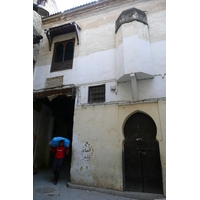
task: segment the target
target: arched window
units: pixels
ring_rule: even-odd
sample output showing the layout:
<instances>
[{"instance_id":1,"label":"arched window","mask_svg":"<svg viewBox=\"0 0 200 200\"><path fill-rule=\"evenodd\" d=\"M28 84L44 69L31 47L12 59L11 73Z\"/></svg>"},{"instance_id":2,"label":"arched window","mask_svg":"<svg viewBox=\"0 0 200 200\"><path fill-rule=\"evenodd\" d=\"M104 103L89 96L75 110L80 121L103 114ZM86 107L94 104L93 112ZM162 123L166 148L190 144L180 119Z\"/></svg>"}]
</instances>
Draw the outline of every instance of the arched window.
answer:
<instances>
[{"instance_id":1,"label":"arched window","mask_svg":"<svg viewBox=\"0 0 200 200\"><path fill-rule=\"evenodd\" d=\"M68 42L66 45L65 52L64 61L73 60L73 55L74 47L74 43L72 42Z\"/></svg>"},{"instance_id":2,"label":"arched window","mask_svg":"<svg viewBox=\"0 0 200 200\"><path fill-rule=\"evenodd\" d=\"M55 43L54 48L54 53L52 61L51 72L64 70L68 69L72 69L73 61L74 48L74 44L75 40L73 39L71 40L65 41L57 43Z\"/></svg>"},{"instance_id":3,"label":"arched window","mask_svg":"<svg viewBox=\"0 0 200 200\"><path fill-rule=\"evenodd\" d=\"M56 54L55 59L55 63L60 62L62 62L63 58L63 44L59 44L56 48Z\"/></svg>"}]
</instances>

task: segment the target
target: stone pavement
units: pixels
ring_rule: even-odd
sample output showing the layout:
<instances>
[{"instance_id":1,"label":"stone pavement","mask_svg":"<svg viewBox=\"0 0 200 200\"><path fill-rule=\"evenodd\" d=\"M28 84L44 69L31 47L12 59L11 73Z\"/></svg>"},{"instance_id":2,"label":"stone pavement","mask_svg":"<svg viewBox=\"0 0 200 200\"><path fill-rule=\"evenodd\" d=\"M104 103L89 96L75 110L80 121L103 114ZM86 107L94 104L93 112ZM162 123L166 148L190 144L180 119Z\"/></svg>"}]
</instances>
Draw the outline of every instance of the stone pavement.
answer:
<instances>
[{"instance_id":1,"label":"stone pavement","mask_svg":"<svg viewBox=\"0 0 200 200\"><path fill-rule=\"evenodd\" d=\"M152 194L151 194L144 196L144 192L143 194L138 196L139 192L136 196L138 198L134 198L133 199L134 195L130 195L131 193L108 190L102 189L97 189L99 188L94 189L91 187L78 186L71 184L68 189L66 186L69 181L69 177L67 177L66 167L64 166L63 165L57 185L53 185L53 175L52 170L51 168L38 170L38 173L33 175L33 200L88 200L127 200L134 199L132 200L143 199L148 199L152 200L157 199L166 199L161 196L157 195L159 196L157 198L153 198Z\"/></svg>"}]
</instances>

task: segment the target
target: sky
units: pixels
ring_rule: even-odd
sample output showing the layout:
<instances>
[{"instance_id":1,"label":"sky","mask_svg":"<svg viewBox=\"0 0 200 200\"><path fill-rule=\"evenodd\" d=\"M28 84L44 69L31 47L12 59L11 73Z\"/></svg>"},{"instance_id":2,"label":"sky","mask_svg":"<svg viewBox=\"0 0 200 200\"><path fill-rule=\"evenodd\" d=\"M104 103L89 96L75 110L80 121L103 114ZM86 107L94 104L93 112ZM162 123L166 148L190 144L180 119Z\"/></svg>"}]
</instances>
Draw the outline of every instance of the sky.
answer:
<instances>
[{"instance_id":1,"label":"sky","mask_svg":"<svg viewBox=\"0 0 200 200\"><path fill-rule=\"evenodd\" d=\"M63 12L63 11L68 9L71 8L79 6L83 4L88 3L96 0L55 0L58 8L59 10L59 11Z\"/></svg>"}]
</instances>

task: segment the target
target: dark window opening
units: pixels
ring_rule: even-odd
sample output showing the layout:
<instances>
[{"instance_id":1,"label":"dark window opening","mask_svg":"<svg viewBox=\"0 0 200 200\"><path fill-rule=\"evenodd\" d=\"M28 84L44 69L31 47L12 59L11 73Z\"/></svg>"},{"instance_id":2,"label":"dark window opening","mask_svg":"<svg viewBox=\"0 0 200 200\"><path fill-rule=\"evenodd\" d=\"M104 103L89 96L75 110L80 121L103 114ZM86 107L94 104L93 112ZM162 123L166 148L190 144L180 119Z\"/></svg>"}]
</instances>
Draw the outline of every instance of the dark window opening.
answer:
<instances>
[{"instance_id":1,"label":"dark window opening","mask_svg":"<svg viewBox=\"0 0 200 200\"><path fill-rule=\"evenodd\" d=\"M74 44L75 40L73 39L71 40L65 41L57 43L55 43L54 48L54 52L52 61L51 72L59 71L68 69L72 69L73 61L74 48Z\"/></svg>"},{"instance_id":2,"label":"dark window opening","mask_svg":"<svg viewBox=\"0 0 200 200\"><path fill-rule=\"evenodd\" d=\"M99 86L95 86L89 87L89 91L88 100L89 103L94 103L105 102L105 85L101 85Z\"/></svg>"},{"instance_id":3,"label":"dark window opening","mask_svg":"<svg viewBox=\"0 0 200 200\"><path fill-rule=\"evenodd\" d=\"M56 49L56 52L55 63L60 62L62 62L63 58L63 44L59 44Z\"/></svg>"},{"instance_id":4,"label":"dark window opening","mask_svg":"<svg viewBox=\"0 0 200 200\"><path fill-rule=\"evenodd\" d=\"M64 61L73 60L73 55L74 47L74 43L72 42L70 42L66 44L65 53Z\"/></svg>"}]
</instances>

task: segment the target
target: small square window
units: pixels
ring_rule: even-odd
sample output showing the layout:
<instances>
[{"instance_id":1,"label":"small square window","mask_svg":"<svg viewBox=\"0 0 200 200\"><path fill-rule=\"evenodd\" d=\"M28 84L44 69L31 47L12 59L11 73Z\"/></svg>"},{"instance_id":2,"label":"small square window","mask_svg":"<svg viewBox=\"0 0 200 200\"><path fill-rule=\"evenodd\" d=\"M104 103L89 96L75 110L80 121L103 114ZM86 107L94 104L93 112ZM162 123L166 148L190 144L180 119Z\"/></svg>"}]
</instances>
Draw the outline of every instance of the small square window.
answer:
<instances>
[{"instance_id":1,"label":"small square window","mask_svg":"<svg viewBox=\"0 0 200 200\"><path fill-rule=\"evenodd\" d=\"M105 85L101 85L99 86L95 86L89 87L88 102L90 103L94 103L105 102Z\"/></svg>"}]
</instances>

